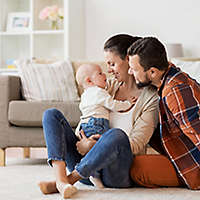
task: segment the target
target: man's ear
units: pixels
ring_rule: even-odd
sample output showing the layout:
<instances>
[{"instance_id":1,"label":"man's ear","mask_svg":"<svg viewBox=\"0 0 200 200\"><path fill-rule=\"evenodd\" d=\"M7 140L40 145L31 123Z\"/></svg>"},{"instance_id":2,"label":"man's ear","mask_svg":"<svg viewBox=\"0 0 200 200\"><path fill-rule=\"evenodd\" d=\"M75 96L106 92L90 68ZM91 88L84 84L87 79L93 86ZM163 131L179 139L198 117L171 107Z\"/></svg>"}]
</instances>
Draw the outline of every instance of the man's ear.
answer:
<instances>
[{"instance_id":1,"label":"man's ear","mask_svg":"<svg viewBox=\"0 0 200 200\"><path fill-rule=\"evenodd\" d=\"M149 76L151 77L151 81L153 78L154 80L156 76L157 77L160 71L158 71L160 70L155 67L151 67L149 70Z\"/></svg>"}]
</instances>

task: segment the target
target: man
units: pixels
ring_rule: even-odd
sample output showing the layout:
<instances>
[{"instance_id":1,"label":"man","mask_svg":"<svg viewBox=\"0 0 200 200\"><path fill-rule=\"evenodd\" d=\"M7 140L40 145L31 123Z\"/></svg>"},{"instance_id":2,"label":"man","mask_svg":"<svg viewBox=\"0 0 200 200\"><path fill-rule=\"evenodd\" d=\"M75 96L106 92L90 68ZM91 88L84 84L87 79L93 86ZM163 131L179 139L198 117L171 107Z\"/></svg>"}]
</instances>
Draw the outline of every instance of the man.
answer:
<instances>
[{"instance_id":1,"label":"man","mask_svg":"<svg viewBox=\"0 0 200 200\"><path fill-rule=\"evenodd\" d=\"M150 85L157 86L160 99L159 103L160 111L160 130L155 132L149 144L162 154L159 155L150 155L136 156L132 167L131 174L134 181L139 184L147 187L168 186L186 186L191 189L200 189L200 84L172 64L168 62L164 45L157 39L153 37L147 37L137 41L129 48L128 52L130 69L129 70L129 74L133 74L135 78L138 87L144 87Z\"/></svg>"}]
</instances>

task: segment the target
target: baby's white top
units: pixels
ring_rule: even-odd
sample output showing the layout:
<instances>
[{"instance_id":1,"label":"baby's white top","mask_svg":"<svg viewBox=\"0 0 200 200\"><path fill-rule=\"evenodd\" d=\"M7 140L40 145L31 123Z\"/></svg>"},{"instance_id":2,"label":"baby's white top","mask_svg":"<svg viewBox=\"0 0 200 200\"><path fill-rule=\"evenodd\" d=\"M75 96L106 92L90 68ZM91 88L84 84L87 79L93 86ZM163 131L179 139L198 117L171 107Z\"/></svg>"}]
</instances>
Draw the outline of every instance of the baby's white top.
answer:
<instances>
[{"instance_id":1,"label":"baby's white top","mask_svg":"<svg viewBox=\"0 0 200 200\"><path fill-rule=\"evenodd\" d=\"M91 117L100 118L104 118L109 120L109 112L112 111L119 111L126 110L131 107L131 103L127 101L119 101L114 99L106 90L96 86L92 87L87 88L81 96L81 102L79 106L80 109L82 113L81 119L87 119Z\"/></svg>"}]
</instances>

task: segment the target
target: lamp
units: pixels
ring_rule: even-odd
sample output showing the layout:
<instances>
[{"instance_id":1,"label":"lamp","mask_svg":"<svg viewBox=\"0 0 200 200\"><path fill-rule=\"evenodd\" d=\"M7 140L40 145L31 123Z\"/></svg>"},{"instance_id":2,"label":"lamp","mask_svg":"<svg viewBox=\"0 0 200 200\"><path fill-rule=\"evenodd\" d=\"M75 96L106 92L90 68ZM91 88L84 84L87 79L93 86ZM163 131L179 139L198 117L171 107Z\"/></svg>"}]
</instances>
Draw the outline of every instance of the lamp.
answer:
<instances>
[{"instance_id":1,"label":"lamp","mask_svg":"<svg viewBox=\"0 0 200 200\"><path fill-rule=\"evenodd\" d=\"M166 47L167 54L170 59L176 57L183 57L183 51L182 44L178 43L168 43L167 42Z\"/></svg>"}]
</instances>

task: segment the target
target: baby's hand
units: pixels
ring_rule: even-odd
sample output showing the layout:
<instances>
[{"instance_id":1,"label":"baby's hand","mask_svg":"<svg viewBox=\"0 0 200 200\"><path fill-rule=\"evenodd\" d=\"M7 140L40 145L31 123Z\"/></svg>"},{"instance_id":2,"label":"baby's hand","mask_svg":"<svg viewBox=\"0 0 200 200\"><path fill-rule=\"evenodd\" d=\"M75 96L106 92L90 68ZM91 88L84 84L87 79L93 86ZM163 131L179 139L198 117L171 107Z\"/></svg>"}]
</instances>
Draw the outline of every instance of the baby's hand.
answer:
<instances>
[{"instance_id":1,"label":"baby's hand","mask_svg":"<svg viewBox=\"0 0 200 200\"><path fill-rule=\"evenodd\" d=\"M135 104L138 98L132 96L128 98L128 100L132 105L136 105Z\"/></svg>"}]
</instances>

